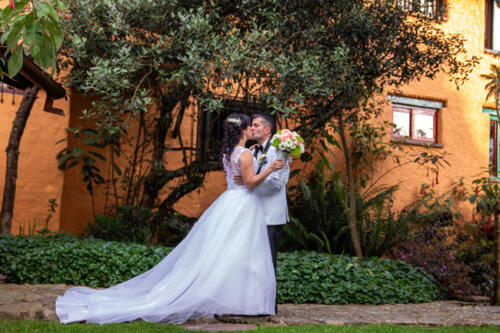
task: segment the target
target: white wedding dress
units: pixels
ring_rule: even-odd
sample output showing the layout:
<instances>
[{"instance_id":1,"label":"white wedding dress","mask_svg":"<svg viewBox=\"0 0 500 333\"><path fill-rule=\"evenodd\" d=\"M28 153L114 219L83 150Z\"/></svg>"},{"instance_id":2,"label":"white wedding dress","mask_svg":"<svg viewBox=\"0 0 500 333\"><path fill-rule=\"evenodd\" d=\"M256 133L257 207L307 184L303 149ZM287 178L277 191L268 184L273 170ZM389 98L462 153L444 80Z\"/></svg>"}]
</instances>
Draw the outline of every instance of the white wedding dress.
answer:
<instances>
[{"instance_id":1,"label":"white wedding dress","mask_svg":"<svg viewBox=\"0 0 500 333\"><path fill-rule=\"evenodd\" d=\"M189 319L204 317L211 317L215 314L242 314L247 315L274 314L275 304L275 279L268 238L260 198L253 192L240 185L234 184L234 175L240 173L239 156L247 149L236 146L232 154L230 163L224 162L224 167L228 184L228 188L203 214L183 241L157 265L148 271L125 282L106 289L98 290L85 287L75 287L68 290L56 300L56 313L62 323L78 322L97 323L101 324L133 321L139 319L150 322L159 322L182 323Z\"/></svg>"}]
</instances>

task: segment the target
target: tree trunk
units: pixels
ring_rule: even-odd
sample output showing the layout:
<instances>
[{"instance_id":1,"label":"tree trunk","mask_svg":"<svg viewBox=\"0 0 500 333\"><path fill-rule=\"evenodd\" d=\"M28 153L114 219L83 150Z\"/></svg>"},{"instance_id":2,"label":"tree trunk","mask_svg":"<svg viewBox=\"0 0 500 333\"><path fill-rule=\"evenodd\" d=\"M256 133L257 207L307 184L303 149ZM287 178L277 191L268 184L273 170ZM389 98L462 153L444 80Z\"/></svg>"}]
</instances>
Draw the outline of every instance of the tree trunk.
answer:
<instances>
[{"instance_id":1,"label":"tree trunk","mask_svg":"<svg viewBox=\"0 0 500 333\"><path fill-rule=\"evenodd\" d=\"M350 150L348 146L345 134L344 121L341 112L338 117L338 123L339 132L341 139L342 147L346 164L347 182L348 189L349 193L349 223L351 232L351 236L355 250L355 254L358 258L362 259L362 253L361 244L357 228L356 207L356 201L354 181L353 179L352 162L350 154Z\"/></svg>"},{"instance_id":2,"label":"tree trunk","mask_svg":"<svg viewBox=\"0 0 500 333\"><path fill-rule=\"evenodd\" d=\"M163 162L165 151L165 141L167 134L172 122L172 111L175 105L172 101L176 100L169 95L160 95L159 116L154 131L154 136L151 167L149 172L145 178L143 199L140 201L142 206L150 208L154 208L159 193L165 184L166 183L158 183L158 178L165 173L165 167Z\"/></svg>"},{"instance_id":3,"label":"tree trunk","mask_svg":"<svg viewBox=\"0 0 500 333\"><path fill-rule=\"evenodd\" d=\"M4 192L2 204L2 209L0 215L0 232L3 234L10 234L13 215L18 165L19 147L20 143L26 124L28 118L37 95L39 88L35 86L26 89L20 106L16 114L10 136L8 145L6 149L7 155L6 170L5 177Z\"/></svg>"},{"instance_id":4,"label":"tree trunk","mask_svg":"<svg viewBox=\"0 0 500 333\"><path fill-rule=\"evenodd\" d=\"M494 295L493 303L495 305L500 305L500 223L499 219L500 209L500 201L497 200L495 207L495 213L494 217L495 225L495 270ZM495 102L496 111L497 117L500 121L499 108L499 95L500 85L497 85L496 89Z\"/></svg>"},{"instance_id":5,"label":"tree trunk","mask_svg":"<svg viewBox=\"0 0 500 333\"><path fill-rule=\"evenodd\" d=\"M500 211L500 201L497 201L495 205L495 211L494 215L495 229L495 269L494 293L494 296L492 304L495 305L500 305L500 287L499 289L500 283L500 221L499 217Z\"/></svg>"}]
</instances>

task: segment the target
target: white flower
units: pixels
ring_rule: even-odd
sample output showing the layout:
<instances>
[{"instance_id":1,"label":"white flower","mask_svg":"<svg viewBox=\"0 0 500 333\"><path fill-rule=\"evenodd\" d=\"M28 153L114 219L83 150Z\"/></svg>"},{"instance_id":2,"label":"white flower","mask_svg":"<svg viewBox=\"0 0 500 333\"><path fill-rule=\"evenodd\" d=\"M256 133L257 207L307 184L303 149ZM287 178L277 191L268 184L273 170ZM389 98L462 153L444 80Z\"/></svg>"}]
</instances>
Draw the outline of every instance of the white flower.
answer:
<instances>
[{"instance_id":1,"label":"white flower","mask_svg":"<svg viewBox=\"0 0 500 333\"><path fill-rule=\"evenodd\" d=\"M291 155L297 157L305 151L305 146L302 138L295 132L287 129L283 129L273 136L272 140L272 144L279 150L288 153L295 152Z\"/></svg>"}]
</instances>

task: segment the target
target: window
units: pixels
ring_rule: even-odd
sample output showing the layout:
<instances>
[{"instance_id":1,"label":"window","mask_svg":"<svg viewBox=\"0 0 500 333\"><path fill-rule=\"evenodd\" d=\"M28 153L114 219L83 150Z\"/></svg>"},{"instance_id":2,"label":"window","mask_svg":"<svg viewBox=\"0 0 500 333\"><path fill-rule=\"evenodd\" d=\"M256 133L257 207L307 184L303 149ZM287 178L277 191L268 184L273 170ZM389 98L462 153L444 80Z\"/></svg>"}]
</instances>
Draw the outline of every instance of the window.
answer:
<instances>
[{"instance_id":1,"label":"window","mask_svg":"<svg viewBox=\"0 0 500 333\"><path fill-rule=\"evenodd\" d=\"M436 110L428 109L399 105L395 104L392 109L393 111L393 122L395 126L393 130L393 138L406 139L413 141L427 143L436 143Z\"/></svg>"},{"instance_id":2,"label":"window","mask_svg":"<svg viewBox=\"0 0 500 333\"><path fill-rule=\"evenodd\" d=\"M495 50L500 50L500 0L486 0L485 7L485 48Z\"/></svg>"},{"instance_id":3,"label":"window","mask_svg":"<svg viewBox=\"0 0 500 333\"><path fill-rule=\"evenodd\" d=\"M499 128L498 125L498 120L495 109L483 108L483 113L489 114L489 123L490 127L489 134L489 165L490 175L494 177L499 177L500 166L499 163L498 138L499 140L498 133Z\"/></svg>"},{"instance_id":4,"label":"window","mask_svg":"<svg viewBox=\"0 0 500 333\"><path fill-rule=\"evenodd\" d=\"M398 0L399 4L402 8L411 12L419 14L435 19L442 19L444 15L445 10L444 1L442 0Z\"/></svg>"},{"instance_id":5,"label":"window","mask_svg":"<svg viewBox=\"0 0 500 333\"><path fill-rule=\"evenodd\" d=\"M497 176L498 172L498 160L497 156L498 148L497 141L498 143L498 125L496 120L490 120L490 127L489 150L489 164L490 174L494 176Z\"/></svg>"},{"instance_id":6,"label":"window","mask_svg":"<svg viewBox=\"0 0 500 333\"><path fill-rule=\"evenodd\" d=\"M265 112L264 108L258 105L245 103L237 101L226 101L224 104L224 109L218 112L209 112L204 110L200 110L198 117L197 153L197 158L203 160L216 163L219 163L220 159L220 151L224 132L223 127L223 123L229 114L235 112L247 114L249 115L258 113Z\"/></svg>"},{"instance_id":7,"label":"window","mask_svg":"<svg viewBox=\"0 0 500 333\"><path fill-rule=\"evenodd\" d=\"M437 141L437 115L439 110L444 108L444 102L391 95L387 95L392 104L392 121L394 126L391 138L396 141L403 141L407 143L426 144L431 144L436 147L443 147Z\"/></svg>"}]
</instances>

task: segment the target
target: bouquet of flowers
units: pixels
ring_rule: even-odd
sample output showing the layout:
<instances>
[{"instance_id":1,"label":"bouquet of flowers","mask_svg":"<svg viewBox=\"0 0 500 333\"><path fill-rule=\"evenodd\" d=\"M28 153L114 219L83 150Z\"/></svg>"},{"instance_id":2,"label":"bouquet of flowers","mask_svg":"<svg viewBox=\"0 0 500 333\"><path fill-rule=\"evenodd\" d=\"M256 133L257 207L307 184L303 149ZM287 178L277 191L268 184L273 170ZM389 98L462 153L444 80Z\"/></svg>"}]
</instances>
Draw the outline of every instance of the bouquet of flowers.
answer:
<instances>
[{"instance_id":1,"label":"bouquet of flowers","mask_svg":"<svg viewBox=\"0 0 500 333\"><path fill-rule=\"evenodd\" d=\"M303 138L298 134L294 131L291 131L287 129L283 129L278 131L272 138L271 144L276 147L280 151L284 153L285 161L288 157L288 153L295 157L299 156L304 152L305 146Z\"/></svg>"}]
</instances>

